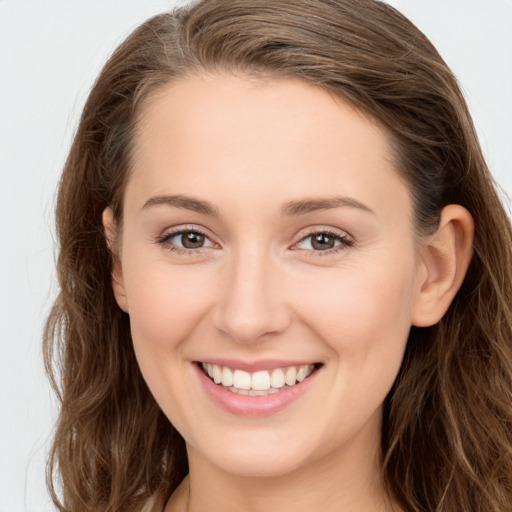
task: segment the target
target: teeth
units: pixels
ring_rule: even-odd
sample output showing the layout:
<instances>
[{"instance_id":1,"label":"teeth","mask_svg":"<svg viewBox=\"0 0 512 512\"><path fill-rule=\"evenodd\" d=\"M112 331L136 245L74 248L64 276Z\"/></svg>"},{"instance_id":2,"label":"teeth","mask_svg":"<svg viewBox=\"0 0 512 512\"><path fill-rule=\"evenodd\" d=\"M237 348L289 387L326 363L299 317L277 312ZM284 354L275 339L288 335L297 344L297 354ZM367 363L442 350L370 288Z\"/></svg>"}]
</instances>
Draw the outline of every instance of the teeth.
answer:
<instances>
[{"instance_id":1,"label":"teeth","mask_svg":"<svg viewBox=\"0 0 512 512\"><path fill-rule=\"evenodd\" d=\"M233 386L234 381L233 380L233 373L230 368L226 367L223 367L222 372L222 384L227 387L232 386Z\"/></svg>"},{"instance_id":2,"label":"teeth","mask_svg":"<svg viewBox=\"0 0 512 512\"><path fill-rule=\"evenodd\" d=\"M289 386L291 386L295 384L296 380L296 371L295 367L289 367L286 372L285 379L285 383Z\"/></svg>"},{"instance_id":3,"label":"teeth","mask_svg":"<svg viewBox=\"0 0 512 512\"><path fill-rule=\"evenodd\" d=\"M266 391L262 390L258 391L259 390L247 390L239 389L235 387L230 387L226 389L228 389L232 392L251 396L265 396L269 394L273 394L278 392L280 390L271 388L270 389Z\"/></svg>"},{"instance_id":4,"label":"teeth","mask_svg":"<svg viewBox=\"0 0 512 512\"><path fill-rule=\"evenodd\" d=\"M276 389L281 388L285 385L286 381L285 380L285 376L284 371L280 368L273 370L271 377L271 387Z\"/></svg>"},{"instance_id":5,"label":"teeth","mask_svg":"<svg viewBox=\"0 0 512 512\"><path fill-rule=\"evenodd\" d=\"M271 384L271 379L269 373L266 371L257 371L252 376L252 384L251 386L253 390L263 391L269 389Z\"/></svg>"},{"instance_id":6,"label":"teeth","mask_svg":"<svg viewBox=\"0 0 512 512\"><path fill-rule=\"evenodd\" d=\"M284 388L292 386L308 377L314 369L314 365L305 365L298 367L276 368L270 372L265 370L252 373L237 369L233 370L227 367L223 367L209 363L207 364L203 363L203 368L206 374L216 383L236 393L253 396L264 396L275 393Z\"/></svg>"},{"instance_id":7,"label":"teeth","mask_svg":"<svg viewBox=\"0 0 512 512\"><path fill-rule=\"evenodd\" d=\"M307 373L308 368L302 367L300 367L297 372L296 378L298 382L302 382L309 374L310 373Z\"/></svg>"},{"instance_id":8,"label":"teeth","mask_svg":"<svg viewBox=\"0 0 512 512\"><path fill-rule=\"evenodd\" d=\"M260 390L252 390L252 389L248 391L249 396L264 396L268 395L268 391Z\"/></svg>"},{"instance_id":9,"label":"teeth","mask_svg":"<svg viewBox=\"0 0 512 512\"><path fill-rule=\"evenodd\" d=\"M222 382L222 371L220 367L216 365L213 365L212 371L213 375L213 379L216 384L218 384Z\"/></svg>"},{"instance_id":10,"label":"teeth","mask_svg":"<svg viewBox=\"0 0 512 512\"><path fill-rule=\"evenodd\" d=\"M247 390L251 389L251 374L245 371L241 370L235 370L233 374L233 386L239 389L243 390Z\"/></svg>"}]
</instances>

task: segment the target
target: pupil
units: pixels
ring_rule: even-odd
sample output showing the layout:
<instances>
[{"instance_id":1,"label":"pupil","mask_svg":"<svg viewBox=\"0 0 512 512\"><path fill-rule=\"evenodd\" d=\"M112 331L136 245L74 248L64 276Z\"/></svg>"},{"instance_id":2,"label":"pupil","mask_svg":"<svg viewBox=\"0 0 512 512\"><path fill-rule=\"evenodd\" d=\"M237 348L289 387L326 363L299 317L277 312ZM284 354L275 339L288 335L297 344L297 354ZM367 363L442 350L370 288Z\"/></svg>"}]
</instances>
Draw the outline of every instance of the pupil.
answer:
<instances>
[{"instance_id":1,"label":"pupil","mask_svg":"<svg viewBox=\"0 0 512 512\"><path fill-rule=\"evenodd\" d=\"M190 233L183 234L181 239L183 247L190 249L203 247L205 237L198 233L192 232L188 232Z\"/></svg>"},{"instance_id":2,"label":"pupil","mask_svg":"<svg viewBox=\"0 0 512 512\"><path fill-rule=\"evenodd\" d=\"M331 237L325 234L319 234L315 236L314 236L312 241L312 245L314 249L323 250L327 250L334 247L335 242L334 238Z\"/></svg>"}]
</instances>

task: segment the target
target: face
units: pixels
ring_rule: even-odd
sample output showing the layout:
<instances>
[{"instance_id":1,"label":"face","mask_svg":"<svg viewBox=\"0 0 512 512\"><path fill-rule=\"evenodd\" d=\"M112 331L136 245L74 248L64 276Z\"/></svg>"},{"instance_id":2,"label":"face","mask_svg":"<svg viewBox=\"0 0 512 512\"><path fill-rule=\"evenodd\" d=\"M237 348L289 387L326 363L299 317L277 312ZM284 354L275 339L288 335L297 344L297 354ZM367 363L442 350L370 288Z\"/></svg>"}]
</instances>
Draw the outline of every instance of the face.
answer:
<instances>
[{"instance_id":1,"label":"face","mask_svg":"<svg viewBox=\"0 0 512 512\"><path fill-rule=\"evenodd\" d=\"M390 146L378 125L340 100L319 89L295 80L258 81L241 77L208 75L189 78L164 88L145 105L139 124L133 168L126 191L116 290L119 305L129 313L135 350L143 375L161 408L186 440L190 456L237 475L279 475L337 457L357 456L379 450L382 404L399 370L421 281L409 190L393 168Z\"/></svg>"}]
</instances>

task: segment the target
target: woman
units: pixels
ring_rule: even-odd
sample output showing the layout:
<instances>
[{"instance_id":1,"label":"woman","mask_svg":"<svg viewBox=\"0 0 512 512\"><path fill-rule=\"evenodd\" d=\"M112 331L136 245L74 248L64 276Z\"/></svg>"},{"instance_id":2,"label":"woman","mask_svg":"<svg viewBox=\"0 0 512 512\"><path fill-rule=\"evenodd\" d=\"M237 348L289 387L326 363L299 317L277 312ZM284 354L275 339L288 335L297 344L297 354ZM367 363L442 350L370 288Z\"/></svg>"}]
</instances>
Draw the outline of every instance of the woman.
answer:
<instances>
[{"instance_id":1,"label":"woman","mask_svg":"<svg viewBox=\"0 0 512 512\"><path fill-rule=\"evenodd\" d=\"M58 469L63 481L63 499L53 498L61 510L155 511L280 510L506 511L511 503L512 284L511 227L486 167L466 105L452 73L423 34L390 6L371 0L294 0L289 2L225 0L202 3L148 20L125 41L107 63L89 97L61 181L57 209L61 293L48 320L45 342L48 369L60 367L59 391L62 407L49 467Z\"/></svg>"}]
</instances>

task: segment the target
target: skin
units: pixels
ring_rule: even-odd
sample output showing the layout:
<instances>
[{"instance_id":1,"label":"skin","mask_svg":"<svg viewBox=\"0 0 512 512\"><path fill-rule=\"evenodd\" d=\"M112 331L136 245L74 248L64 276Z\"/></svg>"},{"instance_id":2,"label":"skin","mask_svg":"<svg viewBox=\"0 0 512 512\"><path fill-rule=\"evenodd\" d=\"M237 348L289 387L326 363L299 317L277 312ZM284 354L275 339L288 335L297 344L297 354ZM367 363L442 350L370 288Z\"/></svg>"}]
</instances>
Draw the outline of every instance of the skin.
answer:
<instances>
[{"instance_id":1,"label":"skin","mask_svg":"<svg viewBox=\"0 0 512 512\"><path fill-rule=\"evenodd\" d=\"M321 90L297 80L262 81L240 76L207 74L188 78L165 87L145 105L138 126L133 171L126 188L122 234L116 226L108 208L103 215L108 242L119 251L113 274L114 291L120 307L130 315L133 342L140 368L156 400L187 443L190 474L167 504L166 511L306 510L311 511L374 511L394 509L383 490L379 460L382 404L398 373L411 325L431 325L442 317L461 283L471 256L472 220L461 206L452 205L444 209L438 231L422 238L415 232L410 192L393 167L393 158L385 133L377 123ZM215 357L252 361L270 359L307 361L321 365L304 394L279 412L263 417L237 416L222 409L204 392L194 363ZM210 203L217 215L189 209L190 204L158 204L154 198L171 195L189 196ZM345 197L344 203L292 214L284 209L290 202ZM204 248L183 251L177 229L197 230L207 236ZM313 249L311 235L324 232L335 238L336 246L328 250Z\"/></svg>"}]
</instances>

